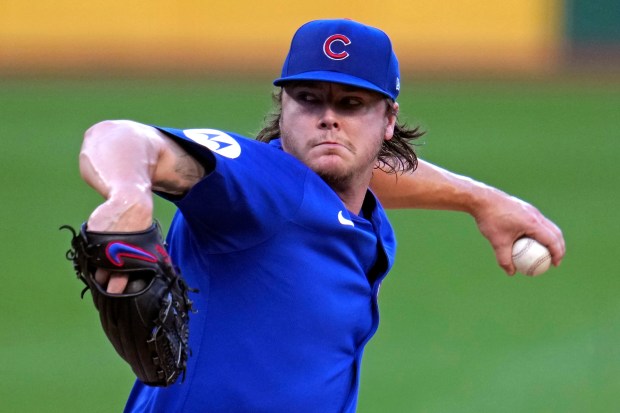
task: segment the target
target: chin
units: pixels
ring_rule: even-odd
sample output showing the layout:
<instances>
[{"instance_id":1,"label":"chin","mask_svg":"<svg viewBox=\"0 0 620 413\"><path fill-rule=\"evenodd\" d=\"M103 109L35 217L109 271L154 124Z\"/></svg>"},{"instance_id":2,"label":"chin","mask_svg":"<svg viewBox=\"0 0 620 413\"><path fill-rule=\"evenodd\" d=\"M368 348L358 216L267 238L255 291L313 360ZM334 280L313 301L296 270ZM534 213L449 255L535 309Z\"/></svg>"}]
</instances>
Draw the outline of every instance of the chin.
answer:
<instances>
[{"instance_id":1,"label":"chin","mask_svg":"<svg viewBox=\"0 0 620 413\"><path fill-rule=\"evenodd\" d=\"M342 163L342 159L336 157L336 159L331 158L327 159L323 158L310 163L309 162L309 167L322 177L325 176L331 176L335 178L348 175L347 169Z\"/></svg>"},{"instance_id":2,"label":"chin","mask_svg":"<svg viewBox=\"0 0 620 413\"><path fill-rule=\"evenodd\" d=\"M353 177L353 173L341 169L331 168L322 168L313 170L330 186L335 189L339 189L347 186L351 181Z\"/></svg>"}]
</instances>

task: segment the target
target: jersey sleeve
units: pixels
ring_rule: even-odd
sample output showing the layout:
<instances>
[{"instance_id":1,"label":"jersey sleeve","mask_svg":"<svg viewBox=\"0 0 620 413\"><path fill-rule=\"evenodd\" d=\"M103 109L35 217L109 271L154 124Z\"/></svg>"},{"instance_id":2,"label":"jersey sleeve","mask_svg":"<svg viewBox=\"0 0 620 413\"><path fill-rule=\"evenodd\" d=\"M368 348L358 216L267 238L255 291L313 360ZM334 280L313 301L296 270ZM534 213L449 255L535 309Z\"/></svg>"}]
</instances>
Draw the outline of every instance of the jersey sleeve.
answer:
<instances>
[{"instance_id":1,"label":"jersey sleeve","mask_svg":"<svg viewBox=\"0 0 620 413\"><path fill-rule=\"evenodd\" d=\"M303 200L304 185L309 169L279 148L234 134L212 129L188 129L184 130L156 127L176 141L205 166L207 175L181 198L166 197L176 204L195 237L202 239L212 252L227 252L243 249L262 242L272 236L295 215Z\"/></svg>"}]
</instances>

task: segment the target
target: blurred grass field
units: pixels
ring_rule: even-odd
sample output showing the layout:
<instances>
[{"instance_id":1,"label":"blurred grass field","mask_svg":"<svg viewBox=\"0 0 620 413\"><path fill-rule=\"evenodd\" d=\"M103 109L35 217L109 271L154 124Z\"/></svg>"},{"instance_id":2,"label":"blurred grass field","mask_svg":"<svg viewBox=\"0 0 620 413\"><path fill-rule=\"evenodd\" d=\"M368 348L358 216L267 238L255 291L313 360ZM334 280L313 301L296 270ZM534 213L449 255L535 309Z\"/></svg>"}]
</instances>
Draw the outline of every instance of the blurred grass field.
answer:
<instances>
[{"instance_id":1,"label":"blurred grass field","mask_svg":"<svg viewBox=\"0 0 620 413\"><path fill-rule=\"evenodd\" d=\"M365 356L358 412L620 412L620 299L620 272L614 257L620 225L617 161L620 157L620 83L577 79L550 81L406 81L400 101L403 121L420 124L428 131L419 150L422 157L454 171L482 180L535 204L563 229L569 250L562 266L538 278L506 277L496 264L492 250L467 215L437 211L391 211L399 242L397 264L380 291L382 323ZM213 127L253 135L271 106L269 80L206 81L180 78L168 79L0 80L1 185L3 192L0 215L3 272L0 302L0 353L5 355L0 367L0 412L120 412L133 381L130 370L120 361L103 335L90 299L80 300L81 283L75 280L70 263L64 260L70 234L56 230L62 224L79 225L101 200L78 178L77 157L83 131L99 119L124 118L176 127ZM166 226L173 211L170 206L158 200L156 212Z\"/></svg>"}]
</instances>

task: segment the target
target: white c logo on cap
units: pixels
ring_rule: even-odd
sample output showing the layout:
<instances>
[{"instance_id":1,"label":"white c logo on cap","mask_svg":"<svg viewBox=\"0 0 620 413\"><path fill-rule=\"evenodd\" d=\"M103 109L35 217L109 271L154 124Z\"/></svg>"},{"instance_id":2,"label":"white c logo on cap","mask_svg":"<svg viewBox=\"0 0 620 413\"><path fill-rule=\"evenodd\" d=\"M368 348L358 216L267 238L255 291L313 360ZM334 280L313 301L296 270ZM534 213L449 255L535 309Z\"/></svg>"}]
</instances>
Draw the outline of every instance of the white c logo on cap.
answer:
<instances>
[{"instance_id":1,"label":"white c logo on cap","mask_svg":"<svg viewBox=\"0 0 620 413\"><path fill-rule=\"evenodd\" d=\"M346 59L349 55L349 53L343 50L342 52L337 53L332 50L332 44L336 42L340 42L346 46L351 45L351 40L347 36L340 34L335 34L328 37L325 41L323 47L323 51L325 55L329 58L333 60L341 60Z\"/></svg>"}]
</instances>

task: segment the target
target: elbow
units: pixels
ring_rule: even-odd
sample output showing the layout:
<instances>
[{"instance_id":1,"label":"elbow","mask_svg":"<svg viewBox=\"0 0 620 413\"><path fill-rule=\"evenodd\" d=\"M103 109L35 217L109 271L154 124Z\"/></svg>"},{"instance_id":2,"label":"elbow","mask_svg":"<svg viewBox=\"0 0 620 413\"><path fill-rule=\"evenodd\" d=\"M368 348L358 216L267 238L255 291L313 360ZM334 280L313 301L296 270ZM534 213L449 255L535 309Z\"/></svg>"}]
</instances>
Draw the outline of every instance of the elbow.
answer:
<instances>
[{"instance_id":1,"label":"elbow","mask_svg":"<svg viewBox=\"0 0 620 413\"><path fill-rule=\"evenodd\" d=\"M118 151L119 143L131 134L135 129L134 122L123 120L104 120L93 125L85 131L81 148L79 154L79 169L82 179L93 186L96 186L98 175L96 164L108 163L113 161L113 158L118 156Z\"/></svg>"},{"instance_id":2,"label":"elbow","mask_svg":"<svg viewBox=\"0 0 620 413\"><path fill-rule=\"evenodd\" d=\"M112 133L122 132L135 127L135 122L130 121L126 120L105 120L97 123L88 128L84 134L84 142L88 141L95 140L103 136L109 135Z\"/></svg>"},{"instance_id":3,"label":"elbow","mask_svg":"<svg viewBox=\"0 0 620 413\"><path fill-rule=\"evenodd\" d=\"M79 156L79 163L80 173L83 179L92 186L97 186L103 172L108 176L122 177L116 181L120 182L124 179L136 174L148 175L157 162L163 146L163 140L156 130L150 126L127 120L107 120L96 123L86 130ZM142 171L143 166L149 170Z\"/></svg>"}]
</instances>

